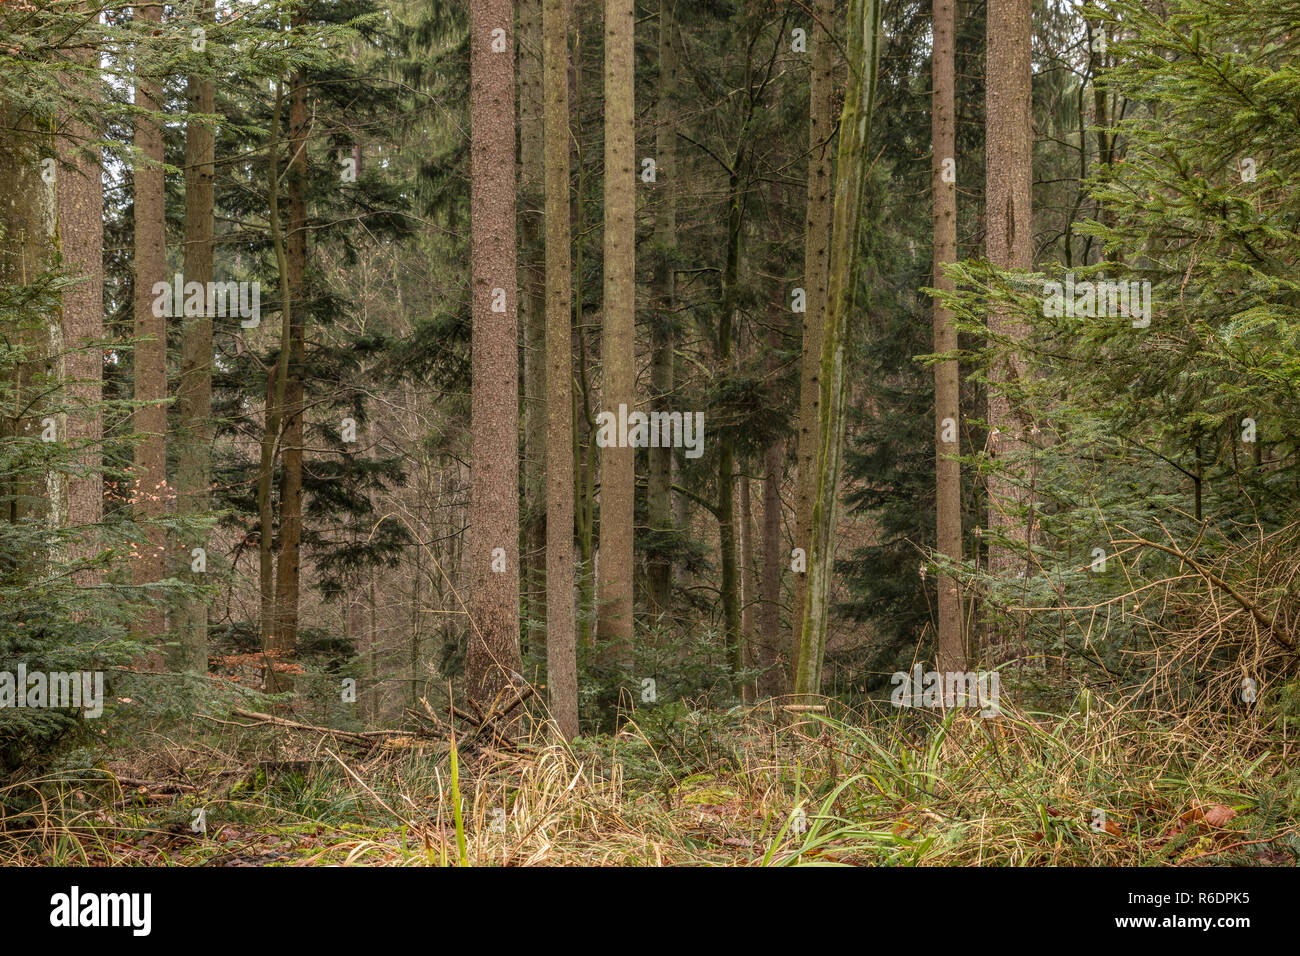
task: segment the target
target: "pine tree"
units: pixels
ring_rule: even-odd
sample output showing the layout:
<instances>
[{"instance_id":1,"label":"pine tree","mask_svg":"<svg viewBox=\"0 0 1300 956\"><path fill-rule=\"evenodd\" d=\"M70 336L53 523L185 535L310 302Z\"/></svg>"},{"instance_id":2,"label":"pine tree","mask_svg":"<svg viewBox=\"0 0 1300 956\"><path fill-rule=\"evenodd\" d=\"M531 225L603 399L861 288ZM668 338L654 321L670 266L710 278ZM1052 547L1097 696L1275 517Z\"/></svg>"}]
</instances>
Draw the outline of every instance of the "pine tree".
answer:
<instances>
[{"instance_id":1,"label":"pine tree","mask_svg":"<svg viewBox=\"0 0 1300 956\"><path fill-rule=\"evenodd\" d=\"M820 377L821 390L816 492L814 500L808 583L794 691L802 696L819 693L829 611L829 590L833 561L848 387L847 344L852 341L862 200L866 178L866 150L875 98L879 57L881 10L878 0L851 0L848 18L850 78L840 121L841 135L837 158L830 261L827 276L827 294Z\"/></svg>"},{"instance_id":2,"label":"pine tree","mask_svg":"<svg viewBox=\"0 0 1300 956\"><path fill-rule=\"evenodd\" d=\"M634 147L634 0L605 0L605 68L604 280L602 358L602 403L604 411L617 419L622 408L631 413L635 406L635 193L636 183ZM625 672L631 669L633 642L633 589L634 475L635 449L611 442L601 449L599 545L599 596L598 637L609 644L610 661Z\"/></svg>"},{"instance_id":3,"label":"pine tree","mask_svg":"<svg viewBox=\"0 0 1300 956\"><path fill-rule=\"evenodd\" d=\"M565 0L544 0L542 14L544 90L546 310L547 420L546 486L547 678L551 714L562 734L569 740L578 735L578 694L574 564L574 481L570 246L567 15Z\"/></svg>"},{"instance_id":4,"label":"pine tree","mask_svg":"<svg viewBox=\"0 0 1300 956\"><path fill-rule=\"evenodd\" d=\"M486 0L472 5L470 23L471 69L471 163L472 418L473 448L470 516L470 637L466 660L466 683L469 694L490 701L520 670L519 607L519 503L514 491L518 486L518 388L515 196L514 5L510 0Z\"/></svg>"}]
</instances>

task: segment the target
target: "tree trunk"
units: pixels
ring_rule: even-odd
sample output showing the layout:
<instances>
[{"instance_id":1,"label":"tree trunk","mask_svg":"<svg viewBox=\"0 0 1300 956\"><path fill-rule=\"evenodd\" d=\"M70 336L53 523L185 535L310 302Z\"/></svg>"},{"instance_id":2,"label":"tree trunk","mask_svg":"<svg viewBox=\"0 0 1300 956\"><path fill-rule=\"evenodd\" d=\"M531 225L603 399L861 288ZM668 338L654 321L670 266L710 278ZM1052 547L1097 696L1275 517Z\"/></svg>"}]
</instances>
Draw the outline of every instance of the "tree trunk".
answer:
<instances>
[{"instance_id":1,"label":"tree trunk","mask_svg":"<svg viewBox=\"0 0 1300 956\"><path fill-rule=\"evenodd\" d=\"M723 612L724 638L733 675L743 667L739 582L734 504L734 441L729 428L718 431L718 506L716 514L719 530L719 545L721 570L720 591ZM722 378L732 373L732 344L737 295L742 227L742 197L740 191L740 169L746 144L741 142L729 178L728 201L728 232L717 345L717 374Z\"/></svg>"},{"instance_id":2,"label":"tree trunk","mask_svg":"<svg viewBox=\"0 0 1300 956\"><path fill-rule=\"evenodd\" d=\"M67 419L66 440L74 446L83 445L77 457L88 472L69 483L68 522L74 527L99 525L103 517L103 485L101 467L103 346L86 344L104 339L103 274L103 198L101 149L88 145L103 134L71 116L56 143L58 158L56 185L59 241L65 267L78 283L63 292L62 333L68 350L65 361L69 400L81 409ZM73 560L91 558L94 547L89 541L85 546L72 545L69 556ZM100 581L100 573L88 570L77 574L77 584L92 587ZM98 97L99 91L87 86L73 88L88 97Z\"/></svg>"},{"instance_id":3,"label":"tree trunk","mask_svg":"<svg viewBox=\"0 0 1300 956\"><path fill-rule=\"evenodd\" d=\"M676 195L678 175L675 144L676 135L675 98L677 58L674 37L673 7L677 0L660 0L659 50L659 86L656 110L656 155L657 179L655 189L654 233L657 257L652 292L654 314L651 335L651 386L653 410L669 411L674 378L675 302ZM672 447L648 448L647 518L650 529L667 534L657 542L660 549L664 547L666 538L674 529L671 492L673 453ZM653 613L662 614L668 610L672 585L672 560L664 553L657 553L647 562L647 602Z\"/></svg>"},{"instance_id":4,"label":"tree trunk","mask_svg":"<svg viewBox=\"0 0 1300 956\"><path fill-rule=\"evenodd\" d=\"M1004 269L1032 269L1032 160L1031 69L1032 9L1031 0L989 0L986 79L986 155L997 159L986 163L986 252L991 264ZM990 573L1006 576L1027 572L1029 534L1016 512L1031 505L1025 490L994 474L988 481L989 533L1007 538L1011 545L990 544L988 562ZM1022 449L1025 436L1007 398L996 386L1023 378L1024 365L1013 358L990 370L987 409L989 455L996 463ZM1004 312L996 312L988 317L990 332L1019 339L1024 333L1022 324ZM988 633L986 656L996 658L1009 635Z\"/></svg>"},{"instance_id":5,"label":"tree trunk","mask_svg":"<svg viewBox=\"0 0 1300 956\"><path fill-rule=\"evenodd\" d=\"M0 98L0 181L6 185L0 198L0 284L16 288L32 285L56 265L58 204L55 184L43 179L41 157L50 144L48 122L19 111ZM66 415L52 410L58 403L50 400L64 380L62 319L56 307L47 315L34 315L28 310L4 319L7 347L19 353L6 394L7 405L0 419L0 441L14 457L14 472L24 473L31 454L18 452L10 439L36 440L45 432L45 418L54 418L56 441L67 441ZM13 523L35 518L51 530L63 527L68 521L67 475L49 470L42 479L11 479L0 491L6 501L6 519ZM31 557L33 566L61 560L64 556L51 549ZM56 171L56 179L70 174Z\"/></svg>"},{"instance_id":6,"label":"tree trunk","mask_svg":"<svg viewBox=\"0 0 1300 956\"><path fill-rule=\"evenodd\" d=\"M545 263L543 244L543 24L542 0L519 0L519 46L520 189L523 262L521 267L524 387L524 520L522 574L528 620L541 622L547 620L546 549L547 494L544 466L547 460L548 406L546 338L547 330Z\"/></svg>"},{"instance_id":7,"label":"tree trunk","mask_svg":"<svg viewBox=\"0 0 1300 956\"><path fill-rule=\"evenodd\" d=\"M759 603L759 576L754 551L754 526L750 478L742 474L739 480L739 493L741 508L741 562L743 569L743 598L741 616L741 658L745 668L752 668L757 661L755 623L755 612ZM748 703L753 701L756 688L754 683L746 680L741 686L741 698Z\"/></svg>"},{"instance_id":8,"label":"tree trunk","mask_svg":"<svg viewBox=\"0 0 1300 956\"><path fill-rule=\"evenodd\" d=\"M134 400L144 403L133 412L133 430L144 438L134 450L134 515L138 522L157 522L166 512L166 441L167 413L166 316L154 314L155 284L165 282L165 205L162 131L153 113L161 109L162 92L159 78L137 75L135 105L139 111L135 127L135 145L143 159L134 167L134 339ZM133 568L133 582L142 588L162 580L165 573L165 536L160 526L149 527L145 541L137 542L137 555ZM146 636L161 636L166 626L163 611L153 611L141 617L136 632ZM147 3L136 6L135 15L147 32L149 23L162 24L163 5L159 3Z\"/></svg>"},{"instance_id":9,"label":"tree trunk","mask_svg":"<svg viewBox=\"0 0 1300 956\"><path fill-rule=\"evenodd\" d=\"M471 624L465 674L467 693L489 701L520 672L519 603L518 394L519 390L515 205L515 135L513 5L509 0L481 0L471 5L471 90L472 383L471 394L472 466L469 563Z\"/></svg>"},{"instance_id":10,"label":"tree trunk","mask_svg":"<svg viewBox=\"0 0 1300 956\"><path fill-rule=\"evenodd\" d=\"M816 0L813 10L814 22L811 38L812 63L810 80L809 135L803 288L805 292L798 425L794 548L802 550L805 569L809 553L818 445L822 332L825 310L831 207L831 177L834 87L832 74L836 45L828 30L834 27L835 0ZM807 581L807 571L794 572L790 668L798 658Z\"/></svg>"},{"instance_id":11,"label":"tree trunk","mask_svg":"<svg viewBox=\"0 0 1300 956\"><path fill-rule=\"evenodd\" d=\"M574 539L574 460L572 454L572 336L570 299L569 118L567 64L567 15L564 0L544 0L542 15L545 116L544 130L546 327L545 332L547 433L546 440L546 569L547 677L551 715L566 740L578 734L578 701L573 547Z\"/></svg>"},{"instance_id":12,"label":"tree trunk","mask_svg":"<svg viewBox=\"0 0 1300 956\"><path fill-rule=\"evenodd\" d=\"M634 347L635 276L634 35L634 0L605 0L605 100L604 267L602 360L603 369L602 402L605 410L618 417L621 405L631 412L635 406ZM633 617L634 449L614 442L601 449L599 546L599 600L598 637L609 642L610 662L627 673L632 667Z\"/></svg>"},{"instance_id":13,"label":"tree trunk","mask_svg":"<svg viewBox=\"0 0 1300 956\"><path fill-rule=\"evenodd\" d=\"M280 436L286 399L293 323L286 245L280 222L279 175L280 120L283 104L283 86L278 81L268 141L268 209L272 248L276 260L281 304L281 323L279 351L274 369L268 371L265 425L261 441L256 499L259 517L259 562L260 628L263 651L263 690L270 694L292 691L292 677L275 666L285 664L292 649L281 644L281 631L276 626L276 600L273 559L274 555L273 542L275 527L271 496L276 446Z\"/></svg>"},{"instance_id":14,"label":"tree trunk","mask_svg":"<svg viewBox=\"0 0 1300 956\"><path fill-rule=\"evenodd\" d=\"M306 312L305 295L307 220L307 135L306 78L300 71L290 81L287 233L285 239L288 272L289 348L285 393L283 406L284 430L281 440L282 471L280 488L279 543L276 584L276 645L283 655L292 655L297 642L300 590L300 547L302 535L305 325ZM295 23L304 23L302 15L296 14Z\"/></svg>"},{"instance_id":15,"label":"tree trunk","mask_svg":"<svg viewBox=\"0 0 1300 956\"><path fill-rule=\"evenodd\" d=\"M932 99L933 280L935 288L952 292L955 284L943 275L943 265L956 261L957 227L955 128L955 0L934 0L933 94ZM937 552L958 565L962 558L960 467L956 457L960 452L960 402L958 361L950 360L935 364L936 419L935 423ZM942 672L966 671L967 667L958 578L944 574L938 580L937 669ZM937 353L954 352L958 344L952 313L936 300L933 308L934 348Z\"/></svg>"},{"instance_id":16,"label":"tree trunk","mask_svg":"<svg viewBox=\"0 0 1300 956\"><path fill-rule=\"evenodd\" d=\"M177 508L180 515L208 512L211 463L212 316L205 307L201 315L184 316L181 369L177 395ZM186 127L184 280L205 284L213 280L214 196L214 130L208 121L191 117ZM207 674L208 603L202 598L187 598L176 605L174 626L178 643L176 666L179 670ZM212 114L214 110L214 84L209 76L194 74L188 79L188 105L191 114ZM208 541L185 541L179 547L182 574L189 574L188 565L193 546L207 548ZM199 20L211 23L208 0L199 0Z\"/></svg>"},{"instance_id":17,"label":"tree trunk","mask_svg":"<svg viewBox=\"0 0 1300 956\"><path fill-rule=\"evenodd\" d=\"M777 438L765 449L764 462L760 632L757 644L758 692L760 699L783 694L786 673L782 665L780 620L781 574L784 556L781 532L782 506L780 490L785 454L785 441ZM769 313L771 323L768 339L768 374L775 379L781 342L778 320L783 308L783 288L778 288Z\"/></svg>"},{"instance_id":18,"label":"tree trunk","mask_svg":"<svg viewBox=\"0 0 1300 956\"><path fill-rule=\"evenodd\" d=\"M833 225L820 376L819 444L807 591L794 690L802 696L819 693L829 614L830 579L833 569L841 465L848 384L846 350L852 340L860 222L866 171L866 145L870 130L879 56L880 0L851 0L849 12L849 55L850 73L840 125L833 213Z\"/></svg>"}]
</instances>

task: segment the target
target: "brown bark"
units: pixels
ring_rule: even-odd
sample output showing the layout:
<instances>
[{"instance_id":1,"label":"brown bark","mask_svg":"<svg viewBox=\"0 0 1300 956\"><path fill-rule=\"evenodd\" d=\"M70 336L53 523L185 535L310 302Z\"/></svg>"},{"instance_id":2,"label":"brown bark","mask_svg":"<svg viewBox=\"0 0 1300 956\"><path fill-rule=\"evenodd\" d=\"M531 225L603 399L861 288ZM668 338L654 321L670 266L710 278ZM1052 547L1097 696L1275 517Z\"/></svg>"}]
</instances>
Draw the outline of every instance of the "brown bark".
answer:
<instances>
[{"instance_id":1,"label":"brown bark","mask_svg":"<svg viewBox=\"0 0 1300 956\"><path fill-rule=\"evenodd\" d=\"M760 671L757 681L759 698L776 696L784 692L786 671L782 665L782 648L780 624L781 572L786 556L782 539L782 507L780 488L785 456L785 440L777 438L767 448L764 455L762 547L762 562L760 596L761 604L759 630L755 662ZM774 382L778 371L778 353L781 347L780 317L783 313L784 288L778 287L769 309L769 329L767 345L767 372Z\"/></svg>"},{"instance_id":2,"label":"brown bark","mask_svg":"<svg viewBox=\"0 0 1300 956\"><path fill-rule=\"evenodd\" d=\"M635 215L634 97L634 5L632 0L605 0L605 65L604 294L602 356L603 372L602 409L618 416L620 405L634 409ZM610 661L627 672L632 667L633 617L634 449L612 443L601 451L599 547L599 596L598 637L609 642Z\"/></svg>"},{"instance_id":3,"label":"brown bark","mask_svg":"<svg viewBox=\"0 0 1300 956\"><path fill-rule=\"evenodd\" d=\"M957 259L957 209L955 171L955 0L934 0L934 24L932 122L933 267L935 288L952 292L955 284L943 275L943 266ZM935 435L937 552L955 563L961 563L962 549L960 467L955 457L960 453L960 403L958 362L952 359L934 365L936 405ZM966 671L967 667L961 612L961 600L957 577L940 574L937 584L938 594L937 669L942 672ZM937 353L955 352L958 342L952 313L936 299L933 309L934 348Z\"/></svg>"},{"instance_id":4,"label":"brown bark","mask_svg":"<svg viewBox=\"0 0 1300 956\"><path fill-rule=\"evenodd\" d=\"M546 486L544 466L547 459L547 391L545 253L543 247L543 45L542 0L519 0L519 45L520 191L523 262L520 271L520 308L523 328L524 402L524 442L523 579L528 619L535 621L546 620Z\"/></svg>"},{"instance_id":5,"label":"brown bark","mask_svg":"<svg viewBox=\"0 0 1300 956\"><path fill-rule=\"evenodd\" d=\"M515 197L514 9L510 0L481 0L471 5L471 258L472 340L471 430L472 434L469 571L471 624L465 674L468 694L490 701L520 671L519 602L518 394L519 390ZM493 45L502 43L505 49L496 53ZM492 311L496 302L504 311Z\"/></svg>"},{"instance_id":6,"label":"brown bark","mask_svg":"<svg viewBox=\"0 0 1300 956\"><path fill-rule=\"evenodd\" d=\"M803 551L805 568L810 554L812 513L817 462L822 332L825 307L831 214L831 180L834 83L832 74L835 55L835 39L825 31L833 26L836 0L816 0L813 10L814 26L810 34L812 64L810 80L809 135L803 288L805 292L798 425L794 547ZM807 582L807 572L796 572L793 580L792 635L789 658L791 669L798 655Z\"/></svg>"},{"instance_id":7,"label":"brown bark","mask_svg":"<svg viewBox=\"0 0 1300 956\"><path fill-rule=\"evenodd\" d=\"M142 523L156 522L166 512L166 439L167 419L166 316L154 314L154 284L166 282L163 147L162 131L153 114L161 108L161 83L158 77L142 75L137 69L135 105L140 111L135 122L135 146L141 157L134 165L134 358L134 400L142 403L133 413L133 430L142 437L134 452L134 517ZM133 565L133 582L144 588L164 579L165 536L157 525L147 528L144 541L137 542L137 557ZM166 625L163 611L153 611L140 617L136 632L145 636L161 636ZM145 3L136 6L134 15L148 32L150 24L162 24L163 5L158 3Z\"/></svg>"},{"instance_id":8,"label":"brown bark","mask_svg":"<svg viewBox=\"0 0 1300 956\"><path fill-rule=\"evenodd\" d=\"M547 435L546 440L546 569L547 677L551 715L564 738L571 739L579 733L574 572L574 478L572 398L572 339L570 297L569 120L565 0L544 0L542 13L545 116L544 133L546 327L545 331Z\"/></svg>"},{"instance_id":9,"label":"brown bark","mask_svg":"<svg viewBox=\"0 0 1300 956\"><path fill-rule=\"evenodd\" d=\"M212 316L205 311L198 316L184 316L181 369L177 393L177 509L180 514L195 514L210 510L211 436ZM208 121L191 116L186 127L184 279L205 284L213 280L214 196L214 130ZM176 669L207 673L207 601L201 597L179 601L173 613L178 646ZM214 86L210 78L193 74L188 81L188 106L191 114L212 114L214 109ZM192 547L207 547L207 542L182 540L179 548L183 574L187 574ZM206 0L200 0L199 19L210 22L210 7Z\"/></svg>"},{"instance_id":10,"label":"brown bark","mask_svg":"<svg viewBox=\"0 0 1300 956\"><path fill-rule=\"evenodd\" d=\"M669 411L674 381L675 272L673 265L676 241L676 202L678 173L675 144L676 135L675 98L677 59L674 34L673 8L676 0L660 0L658 101L656 105L656 154L657 178L655 189L654 233L658 257L653 280L652 299L655 312L651 333L651 376L652 410ZM647 520L651 529L670 533L674 528L671 491L673 448L648 448ZM668 610L672 585L672 561L665 555L657 554L648 561L646 602L653 613L662 614Z\"/></svg>"},{"instance_id":11,"label":"brown bark","mask_svg":"<svg viewBox=\"0 0 1300 956\"><path fill-rule=\"evenodd\" d=\"M56 182L59 241L65 267L77 283L63 292L62 328L67 351L65 362L68 398L80 409L68 417L66 435L71 446L83 445L77 459L88 472L72 478L69 484L68 522L72 527L98 525L103 518L103 488L101 466L102 411L99 406L102 398L103 348L85 344L103 339L103 199L101 150L91 143L103 134L83 121L69 117L56 141L58 160ZM89 558L92 546L72 545L70 559ZM98 584L98 572L79 573L78 584ZM78 95L92 96L90 88L73 88Z\"/></svg>"},{"instance_id":12,"label":"brown bark","mask_svg":"<svg viewBox=\"0 0 1300 956\"><path fill-rule=\"evenodd\" d=\"M756 613L759 602L759 575L755 559L754 526L750 480L747 475L741 475L738 482L740 503L740 550L743 573L743 592L741 616L741 655L745 668L752 668L757 660L755 625ZM757 688L753 682L747 681L740 687L742 699L751 703Z\"/></svg>"},{"instance_id":13,"label":"brown bark","mask_svg":"<svg viewBox=\"0 0 1300 956\"><path fill-rule=\"evenodd\" d=\"M1003 269L1032 268L1032 165L1031 70L1032 6L1031 0L990 0L988 11L986 106L986 253L992 264ZM1024 489L995 474L988 483L990 533L1001 534L1014 543L1008 546L990 545L988 563L991 573L1008 576L1027 569L1028 533L1016 511L1031 504ZM1026 369L1014 356L991 369L987 401L988 449L991 459L999 461L1021 449L1026 438L1007 398L996 386L1022 378ZM1023 324L1004 312L996 312L989 317L989 331L1015 339L1023 336ZM1001 643L1005 635L988 634L990 643Z\"/></svg>"},{"instance_id":14,"label":"brown bark","mask_svg":"<svg viewBox=\"0 0 1300 956\"><path fill-rule=\"evenodd\" d=\"M280 492L279 539L276 585L275 647L283 659L291 657L296 647L299 615L303 485L303 422L306 296L307 218L307 134L306 79L300 72L291 79L290 92L287 187L288 191L287 229L285 237L290 318L287 373L283 410L284 430L280 438L282 465ZM281 673L276 681L283 690L289 689L290 676ZM300 13L295 22L303 23Z\"/></svg>"},{"instance_id":15,"label":"brown bark","mask_svg":"<svg viewBox=\"0 0 1300 956\"><path fill-rule=\"evenodd\" d=\"M280 120L283 104L283 86L278 81L268 141L268 201L271 241L277 265L281 311L279 354L274 368L268 371L265 425L261 441L256 499L259 517L259 563L260 633L264 653L263 688L268 693L288 692L293 686L289 675L276 670L276 663L283 663L288 651L279 641L280 633L275 625L276 609L273 551L274 521L271 497L275 451L281 431L286 400L293 320L286 246L280 222L279 176Z\"/></svg>"},{"instance_id":16,"label":"brown bark","mask_svg":"<svg viewBox=\"0 0 1300 956\"><path fill-rule=\"evenodd\" d=\"M42 178L42 154L49 144L49 129L45 121L24 113L0 98L0 181L6 185L0 196L0 284L15 287L29 286L54 266L57 249L57 202L55 186ZM14 437L29 441L40 438L45 431L47 417L55 418L55 439L66 441L67 424L64 414L52 411L50 399L64 376L62 326L57 308L48 315L33 315L28 311L6 318L4 330L10 347L21 352L5 392L6 406L0 416L0 444ZM0 490L6 500L5 519L13 523L34 518L52 530L66 524L68 512L66 475L46 471L43 481L37 476L10 478ZM30 556L33 567L62 559L53 550Z\"/></svg>"}]
</instances>

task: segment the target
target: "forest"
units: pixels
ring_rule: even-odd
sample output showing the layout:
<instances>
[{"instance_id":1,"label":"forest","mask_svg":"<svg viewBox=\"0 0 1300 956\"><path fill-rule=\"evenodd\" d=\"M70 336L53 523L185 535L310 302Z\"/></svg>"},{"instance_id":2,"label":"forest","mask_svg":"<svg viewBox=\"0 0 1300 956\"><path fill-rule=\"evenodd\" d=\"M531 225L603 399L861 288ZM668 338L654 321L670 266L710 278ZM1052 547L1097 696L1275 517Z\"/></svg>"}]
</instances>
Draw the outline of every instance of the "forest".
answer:
<instances>
[{"instance_id":1,"label":"forest","mask_svg":"<svg viewBox=\"0 0 1300 956\"><path fill-rule=\"evenodd\" d=\"M0 867L776 866L1255 869L1297 866L1300 837L1300 1L1266 0L0 0ZM50 924L78 926L76 885Z\"/></svg>"}]
</instances>

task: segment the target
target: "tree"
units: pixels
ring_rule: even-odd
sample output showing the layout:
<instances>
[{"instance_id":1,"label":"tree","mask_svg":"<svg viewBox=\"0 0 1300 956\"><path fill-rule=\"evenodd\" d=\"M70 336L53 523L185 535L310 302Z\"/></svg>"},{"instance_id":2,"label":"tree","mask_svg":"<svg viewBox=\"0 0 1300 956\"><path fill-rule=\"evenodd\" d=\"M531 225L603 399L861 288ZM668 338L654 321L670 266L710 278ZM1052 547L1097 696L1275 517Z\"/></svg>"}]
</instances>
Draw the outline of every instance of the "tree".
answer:
<instances>
[{"instance_id":1,"label":"tree","mask_svg":"<svg viewBox=\"0 0 1300 956\"><path fill-rule=\"evenodd\" d=\"M634 0L605 0L605 96L604 267L602 365L602 402L607 412L618 418L622 407L631 412L635 405L635 216L634 95ZM599 597L598 638L609 642L610 661L625 671L630 670L633 640L634 447L620 447L617 440L606 444L601 453L599 544Z\"/></svg>"},{"instance_id":2,"label":"tree","mask_svg":"<svg viewBox=\"0 0 1300 956\"><path fill-rule=\"evenodd\" d=\"M472 339L471 420L472 442L469 569L470 573L470 634L465 666L467 692L490 700L520 672L519 609L519 503L514 491L518 486L518 386L515 195L514 9L511 0L483 0L471 6L470 28L471 226L471 285Z\"/></svg>"},{"instance_id":3,"label":"tree","mask_svg":"<svg viewBox=\"0 0 1300 956\"><path fill-rule=\"evenodd\" d=\"M680 173L676 160L676 84L677 58L673 14L675 0L659 0L658 95L656 106L656 173L654 221L655 256L652 298L654 308L651 335L651 376L652 410L668 412L674 377L675 307L676 184ZM672 580L672 564L668 545L674 526L671 495L673 452L671 447L648 448L647 521L652 532L657 532L647 564L646 581L647 604L654 613L663 613L669 608Z\"/></svg>"},{"instance_id":4,"label":"tree","mask_svg":"<svg viewBox=\"0 0 1300 956\"><path fill-rule=\"evenodd\" d=\"M574 484L569 180L569 127L567 29L566 0L543 0L542 19L545 120L543 132L544 149L546 325L545 346L547 392L546 491L547 680L551 713L560 732L569 740L578 734L578 707L574 559Z\"/></svg>"},{"instance_id":5,"label":"tree","mask_svg":"<svg viewBox=\"0 0 1300 956\"><path fill-rule=\"evenodd\" d=\"M164 576L165 539L160 526L155 523L166 511L166 460L167 400L166 319L163 309L155 307L155 284L166 282L165 229L165 196L162 134L158 119L163 97L161 81L138 59L135 65L135 160L133 164L134 198L134 398L139 403L134 411L133 429L140 438L134 453L134 510L137 521L151 522L146 531L147 541L137 542L133 573L134 584L144 589L161 581ZM140 43L148 45L161 30L163 7L162 3L142 3L135 8ZM165 621L161 610L142 616L139 633L161 637Z\"/></svg>"},{"instance_id":6,"label":"tree","mask_svg":"<svg viewBox=\"0 0 1300 956\"><path fill-rule=\"evenodd\" d=\"M829 613L830 577L832 573L848 385L846 346L852 339L858 258L858 244L863 192L866 179L866 150L876 90L879 55L881 8L879 0L850 0L848 58L850 75L841 117L833 208L832 234L820 373L819 443L807 592L796 673L795 692L803 696L819 693Z\"/></svg>"},{"instance_id":7,"label":"tree","mask_svg":"<svg viewBox=\"0 0 1300 956\"><path fill-rule=\"evenodd\" d=\"M986 107L986 253L993 266L1003 269L1030 269L1032 265L1032 163L1031 74L1032 0L990 0L988 7ZM1033 516L1026 482L994 473L988 481L989 572L1008 578L1018 570L1028 576L1030 531L1022 523ZM1025 378L1026 367L1022 359L1011 352L990 370L987 402L988 454L995 463L1006 461L1024 447L1027 432L1004 390ZM1024 325L1005 310L995 309L988 321L990 334L1018 339L1024 336ZM989 633L990 641L1001 642L1001 638Z\"/></svg>"},{"instance_id":8,"label":"tree","mask_svg":"<svg viewBox=\"0 0 1300 956\"><path fill-rule=\"evenodd\" d=\"M100 409L103 371L102 347L97 344L104 337L103 278L103 173L99 139L103 132L69 110L56 141L58 160L56 185L59 240L64 266L77 283L63 292L62 331L67 353L65 361L69 397L77 407L67 419L67 441L79 449L79 460L86 471L70 482L68 524L85 528L99 524L103 516L103 485L101 467L102 414ZM99 97L95 76L69 83L69 94L92 104ZM93 47L78 58L82 64L92 63L97 55ZM93 583L97 575L79 575L79 583ZM82 557L89 556L89 548L78 549Z\"/></svg>"},{"instance_id":9,"label":"tree","mask_svg":"<svg viewBox=\"0 0 1300 956\"><path fill-rule=\"evenodd\" d=\"M543 0L519 0L519 88L520 154L519 185L522 256L520 274L520 310L523 324L524 478L522 572L529 620L546 620L546 486L544 466L547 460L548 406L546 342L547 314L545 251L543 247L544 110L543 99Z\"/></svg>"},{"instance_id":10,"label":"tree","mask_svg":"<svg viewBox=\"0 0 1300 956\"><path fill-rule=\"evenodd\" d=\"M177 421L174 435L177 448L176 492L178 513L195 514L208 511L210 507L213 317L205 307L199 315L185 315L179 385L177 391ZM187 93L190 115L186 126L184 279L205 284L213 280L215 137L210 118L216 106L212 76L195 73L188 78ZM208 603L201 598L187 597L178 601L173 614L178 646L177 669L207 673ZM197 9L199 23L211 22L211 10L207 0L198 0ZM184 542L180 546L182 564L195 546L206 548L207 542Z\"/></svg>"},{"instance_id":11,"label":"tree","mask_svg":"<svg viewBox=\"0 0 1300 956\"><path fill-rule=\"evenodd\" d=\"M805 569L811 546L811 529L817 462L821 356L831 218L831 181L834 85L833 81L835 0L815 0L811 46L807 190L805 218L805 246L803 280L804 302L799 398L794 547L802 551ZM798 658L808 577L806 571L796 571L793 587L791 652L788 659L791 670Z\"/></svg>"},{"instance_id":12,"label":"tree","mask_svg":"<svg viewBox=\"0 0 1300 956\"><path fill-rule=\"evenodd\" d=\"M282 643L282 632L277 626L274 568L274 516L272 489L276 446L280 438L287 392L288 370L291 359L293 319L293 302L290 290L290 275L280 213L280 190L279 155L281 147L280 125L283 103L283 82L278 78L267 146L268 163L267 174L268 218L279 283L281 320L279 348L274 366L268 371L264 425L261 438L256 499L258 511L258 563L260 606L260 635L264 657L263 690L271 694L292 690L292 679L284 669L290 648Z\"/></svg>"},{"instance_id":13,"label":"tree","mask_svg":"<svg viewBox=\"0 0 1300 956\"><path fill-rule=\"evenodd\" d=\"M275 612L275 644L281 656L292 656L298 637L303 499L305 322L308 309L306 300L307 236L308 122L306 100L307 77L301 69L290 79L288 159L288 208L286 237L287 299L283 306L289 311L286 375L283 413L283 434L279 437L282 461L280 492L279 550L276 571ZM286 690L289 678L287 673L278 675L277 683ZM306 19L297 12L294 23L301 27Z\"/></svg>"},{"instance_id":14,"label":"tree","mask_svg":"<svg viewBox=\"0 0 1300 956\"><path fill-rule=\"evenodd\" d=\"M954 283L943 274L944 266L956 260L957 226L955 111L955 0L934 0L932 126L932 196L934 237L933 280L937 290L953 291ZM954 565L962 561L961 488L960 466L956 458L960 448L960 390L958 360L950 359L935 363L935 426L937 551ZM958 580L954 574L943 574L938 584L937 669L942 672L966 671L966 657ZM934 352L954 353L958 343L952 312L937 298L934 303Z\"/></svg>"}]
</instances>

